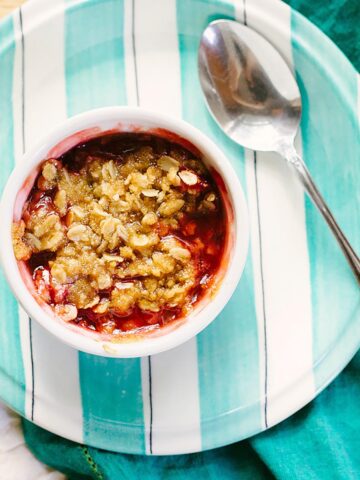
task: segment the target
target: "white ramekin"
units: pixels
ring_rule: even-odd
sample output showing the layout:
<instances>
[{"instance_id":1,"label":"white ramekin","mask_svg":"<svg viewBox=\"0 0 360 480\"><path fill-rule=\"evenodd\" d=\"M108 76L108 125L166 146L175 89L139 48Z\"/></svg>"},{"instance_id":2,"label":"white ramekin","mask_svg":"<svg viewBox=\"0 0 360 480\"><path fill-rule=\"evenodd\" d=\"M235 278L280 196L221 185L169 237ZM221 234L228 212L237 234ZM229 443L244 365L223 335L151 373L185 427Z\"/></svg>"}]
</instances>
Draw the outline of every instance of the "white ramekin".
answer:
<instances>
[{"instance_id":1,"label":"white ramekin","mask_svg":"<svg viewBox=\"0 0 360 480\"><path fill-rule=\"evenodd\" d=\"M13 171L6 185L1 202L0 230L1 262L8 281L16 297L29 315L60 340L79 350L98 355L116 357L136 357L158 353L172 348L188 340L197 334L213 321L227 303L235 289L241 276L247 256L249 232L247 208L243 191L237 176L229 161L217 146L201 132L186 122L140 108L120 107L110 107L90 111L71 118L66 121L45 137L41 143L25 154L22 161ZM167 327L159 329L154 334L147 334L134 338L130 337L116 343L105 337L59 320L52 315L51 310L41 307L30 291L21 274L12 248L11 229L13 218L19 218L21 208L31 187L40 163L46 158L58 156L77 144L108 132L126 131L147 132L160 132L166 130L190 142L197 148L206 164L221 176L226 190L229 229L228 246L218 280L217 288L203 298L186 318Z\"/></svg>"}]
</instances>

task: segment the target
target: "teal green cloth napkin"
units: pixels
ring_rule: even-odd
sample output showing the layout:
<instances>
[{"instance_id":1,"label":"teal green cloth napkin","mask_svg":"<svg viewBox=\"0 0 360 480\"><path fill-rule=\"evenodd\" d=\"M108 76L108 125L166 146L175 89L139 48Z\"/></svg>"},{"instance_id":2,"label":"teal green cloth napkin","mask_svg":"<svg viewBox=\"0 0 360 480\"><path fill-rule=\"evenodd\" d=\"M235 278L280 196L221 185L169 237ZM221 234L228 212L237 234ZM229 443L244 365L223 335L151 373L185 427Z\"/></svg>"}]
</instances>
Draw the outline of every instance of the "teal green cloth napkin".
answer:
<instances>
[{"instance_id":1,"label":"teal green cloth napkin","mask_svg":"<svg viewBox=\"0 0 360 480\"><path fill-rule=\"evenodd\" d=\"M359 480L360 473L360 352L341 375L319 396L310 404L281 424L248 440L226 447L198 454L162 457L145 457L107 452L73 443L50 433L24 420L23 425L26 440L30 448L41 461L68 475L70 480L82 480L95 479L99 480L148 479L177 480L186 479L206 480L231 479L253 480L274 478L284 480ZM359 70L360 64L360 0L293 0L287 2L306 16L331 37Z\"/></svg>"},{"instance_id":2,"label":"teal green cloth napkin","mask_svg":"<svg viewBox=\"0 0 360 480\"><path fill-rule=\"evenodd\" d=\"M23 425L27 443L36 456L45 463L67 474L71 480L87 479L106 480L149 480L153 479L170 480L255 480L275 478L281 480L359 480L360 473L360 352L340 376L320 395L310 404L287 420L269 430L250 439L230 446L198 454L161 457L148 457L133 455L117 454L79 445L56 436L26 421Z\"/></svg>"},{"instance_id":3,"label":"teal green cloth napkin","mask_svg":"<svg viewBox=\"0 0 360 480\"><path fill-rule=\"evenodd\" d=\"M285 0L285 2L301 13L311 21L327 35L331 38L334 43L338 46L349 59L357 70L360 71L360 0Z\"/></svg>"}]
</instances>

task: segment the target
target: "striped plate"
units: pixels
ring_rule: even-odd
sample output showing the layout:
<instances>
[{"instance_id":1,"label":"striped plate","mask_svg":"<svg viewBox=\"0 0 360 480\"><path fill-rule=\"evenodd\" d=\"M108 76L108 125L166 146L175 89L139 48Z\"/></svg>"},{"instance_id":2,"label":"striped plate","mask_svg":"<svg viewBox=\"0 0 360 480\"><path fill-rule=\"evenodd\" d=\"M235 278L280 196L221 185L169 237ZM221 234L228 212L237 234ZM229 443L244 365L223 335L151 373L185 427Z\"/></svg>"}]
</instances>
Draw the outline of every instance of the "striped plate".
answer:
<instances>
[{"instance_id":1,"label":"striped plate","mask_svg":"<svg viewBox=\"0 0 360 480\"><path fill-rule=\"evenodd\" d=\"M360 249L360 213L359 209L360 157L357 96L358 76L344 56L318 29L279 0L136 0L32 0L0 24L0 190L23 151L40 139L47 130L69 116L94 107L125 104L139 105L184 118L215 139L230 158L246 191L251 221L251 247L244 275L233 297L218 319L195 339L176 349L150 358L123 360L101 358L77 352L63 345L27 317L14 300L4 280L0 277L0 396L14 409L44 428L75 441L110 450L143 454L172 454L198 451L228 444L261 431L281 421L307 403L336 376L355 353L360 343L360 306L358 290L348 266L319 214L303 195L302 189L285 164L278 162L274 155L246 151L226 139L207 113L198 83L196 61L199 36L208 22L217 18L235 18L259 31L279 49L295 71L302 91L304 114L297 145L329 203L356 249Z\"/></svg>"}]
</instances>

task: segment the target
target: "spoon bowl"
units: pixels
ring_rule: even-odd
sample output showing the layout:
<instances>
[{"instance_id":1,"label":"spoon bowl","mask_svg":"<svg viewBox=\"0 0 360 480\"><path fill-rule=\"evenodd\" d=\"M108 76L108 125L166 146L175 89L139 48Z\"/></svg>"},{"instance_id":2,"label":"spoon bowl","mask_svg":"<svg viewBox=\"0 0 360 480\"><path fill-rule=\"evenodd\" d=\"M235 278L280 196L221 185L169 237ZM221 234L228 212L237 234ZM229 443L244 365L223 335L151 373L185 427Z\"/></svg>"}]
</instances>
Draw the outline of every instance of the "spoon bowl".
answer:
<instances>
[{"instance_id":1,"label":"spoon bowl","mask_svg":"<svg viewBox=\"0 0 360 480\"><path fill-rule=\"evenodd\" d=\"M299 89L290 69L276 49L265 39L249 28L234 21L218 20L210 24L205 30L202 36L199 51L199 78L209 108L214 118L227 135L236 142L248 148L263 151L278 151L285 139L292 142L296 134L301 119L301 98Z\"/></svg>"},{"instance_id":2,"label":"spoon bowl","mask_svg":"<svg viewBox=\"0 0 360 480\"><path fill-rule=\"evenodd\" d=\"M278 152L295 170L306 191L323 216L338 242L359 284L360 284L360 260L336 221L314 182L304 162L295 150L294 141L301 118L301 95L293 73L277 50L264 38L253 30L234 21L220 20L210 23L203 33L198 51L198 63L200 83L210 111L218 125L232 140L245 147L253 150Z\"/></svg>"}]
</instances>

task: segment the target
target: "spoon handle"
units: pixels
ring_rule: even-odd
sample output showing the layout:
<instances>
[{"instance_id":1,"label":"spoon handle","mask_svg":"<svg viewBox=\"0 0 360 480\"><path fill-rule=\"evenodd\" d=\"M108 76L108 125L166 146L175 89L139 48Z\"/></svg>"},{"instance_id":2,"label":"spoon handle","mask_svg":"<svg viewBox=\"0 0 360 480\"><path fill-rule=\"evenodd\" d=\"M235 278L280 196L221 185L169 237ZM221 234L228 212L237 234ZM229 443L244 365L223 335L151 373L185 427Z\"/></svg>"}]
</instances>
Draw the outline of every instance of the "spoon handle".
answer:
<instances>
[{"instance_id":1,"label":"spoon handle","mask_svg":"<svg viewBox=\"0 0 360 480\"><path fill-rule=\"evenodd\" d=\"M360 284L360 260L333 216L330 210L324 200L317 187L313 181L309 172L303 160L297 153L293 146L283 151L282 154L286 159L295 169L300 179L308 194L323 216L338 242L359 284Z\"/></svg>"}]
</instances>

